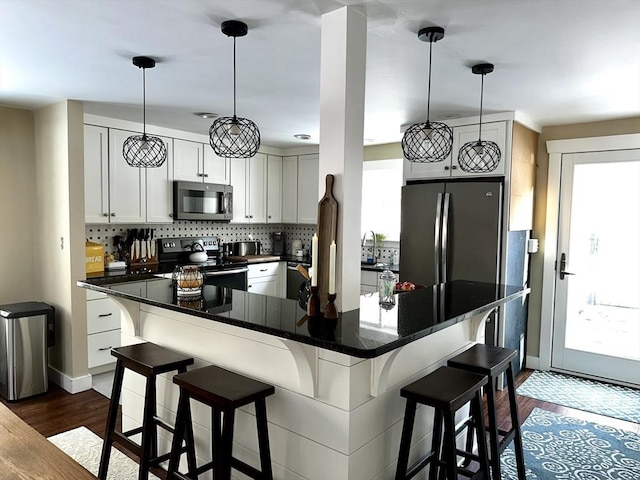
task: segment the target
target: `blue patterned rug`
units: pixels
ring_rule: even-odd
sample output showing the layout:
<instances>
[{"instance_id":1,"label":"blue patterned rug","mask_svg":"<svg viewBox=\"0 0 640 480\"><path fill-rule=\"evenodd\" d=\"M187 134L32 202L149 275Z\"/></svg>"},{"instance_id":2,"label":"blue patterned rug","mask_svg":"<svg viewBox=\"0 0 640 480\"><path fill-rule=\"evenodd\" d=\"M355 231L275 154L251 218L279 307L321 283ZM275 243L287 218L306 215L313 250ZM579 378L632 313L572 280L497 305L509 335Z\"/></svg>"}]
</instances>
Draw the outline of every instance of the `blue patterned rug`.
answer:
<instances>
[{"instance_id":1,"label":"blue patterned rug","mask_svg":"<svg viewBox=\"0 0 640 480\"><path fill-rule=\"evenodd\" d=\"M640 435L631 432L597 424L535 408L522 426L523 447L527 480L640 480ZM502 480L513 480L518 479L512 443L501 455L502 473Z\"/></svg>"},{"instance_id":2,"label":"blue patterned rug","mask_svg":"<svg viewBox=\"0 0 640 480\"><path fill-rule=\"evenodd\" d=\"M539 400L546 401L569 407L636 423L640 423L640 390L614 385L546 371L535 370L517 390L518 394Z\"/></svg>"}]
</instances>

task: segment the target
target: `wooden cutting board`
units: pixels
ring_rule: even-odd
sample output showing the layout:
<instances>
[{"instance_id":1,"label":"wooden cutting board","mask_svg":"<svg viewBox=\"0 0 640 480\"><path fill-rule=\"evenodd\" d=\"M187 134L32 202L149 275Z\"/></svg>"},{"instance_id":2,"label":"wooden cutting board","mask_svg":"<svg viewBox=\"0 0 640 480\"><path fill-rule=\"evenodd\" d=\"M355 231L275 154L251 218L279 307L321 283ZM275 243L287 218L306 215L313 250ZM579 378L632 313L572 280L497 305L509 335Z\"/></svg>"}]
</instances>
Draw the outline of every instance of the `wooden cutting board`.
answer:
<instances>
[{"instance_id":1,"label":"wooden cutting board","mask_svg":"<svg viewBox=\"0 0 640 480\"><path fill-rule=\"evenodd\" d=\"M319 201L318 208L318 285L321 309L323 312L328 302L327 296L329 284L329 254L330 244L337 239L338 202L333 195L334 174L326 174L326 187L324 197Z\"/></svg>"}]
</instances>

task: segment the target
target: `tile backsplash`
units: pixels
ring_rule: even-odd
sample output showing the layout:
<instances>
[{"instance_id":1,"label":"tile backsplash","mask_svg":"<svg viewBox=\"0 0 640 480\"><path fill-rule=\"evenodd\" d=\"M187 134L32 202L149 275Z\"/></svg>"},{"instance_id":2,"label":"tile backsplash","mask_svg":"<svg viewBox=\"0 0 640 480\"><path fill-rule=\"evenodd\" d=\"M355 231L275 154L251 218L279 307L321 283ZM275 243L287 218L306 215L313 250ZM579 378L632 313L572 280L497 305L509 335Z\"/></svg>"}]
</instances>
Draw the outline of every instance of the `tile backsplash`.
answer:
<instances>
[{"instance_id":1,"label":"tile backsplash","mask_svg":"<svg viewBox=\"0 0 640 480\"><path fill-rule=\"evenodd\" d=\"M107 225L87 224L85 228L85 235L87 240L98 243L103 244L106 252L114 253L113 237L117 235L126 236L127 230L134 228L154 228L154 238L192 237L205 236L217 236L224 243L251 240L261 241L263 251L270 252L272 248L271 232L281 231L285 232L287 253L291 251L291 244L294 239L302 240L303 248L310 248L312 236L316 230L315 225L251 224L224 224L209 222L177 221L171 224L117 225L111 224Z\"/></svg>"},{"instance_id":2,"label":"tile backsplash","mask_svg":"<svg viewBox=\"0 0 640 480\"><path fill-rule=\"evenodd\" d=\"M216 236L224 243L249 240L256 240L261 242L263 251L270 252L272 248L271 232L281 231L285 233L287 253L292 251L292 240L301 239L304 249L310 249L313 235L316 230L316 225L274 224L225 224L209 222L177 221L171 224L118 225L110 224L106 225L90 224L85 225L85 235L87 240L104 245L106 253L114 253L113 237L117 235L125 237L128 229L148 227L154 229L155 238L191 237L206 236ZM393 252L395 252L398 258L399 250L397 242L386 242L379 249L378 261L388 263ZM366 261L368 248L371 242L367 242L367 246L361 248L361 261Z\"/></svg>"}]
</instances>

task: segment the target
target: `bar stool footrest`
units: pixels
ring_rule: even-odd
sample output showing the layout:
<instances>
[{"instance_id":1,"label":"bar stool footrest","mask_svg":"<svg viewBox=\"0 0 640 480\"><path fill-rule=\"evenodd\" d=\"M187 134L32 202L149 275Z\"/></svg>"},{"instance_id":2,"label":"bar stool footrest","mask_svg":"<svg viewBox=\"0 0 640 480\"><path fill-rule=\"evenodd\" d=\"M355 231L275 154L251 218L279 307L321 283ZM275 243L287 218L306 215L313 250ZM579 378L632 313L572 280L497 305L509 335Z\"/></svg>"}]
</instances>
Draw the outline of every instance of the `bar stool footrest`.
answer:
<instances>
[{"instance_id":1,"label":"bar stool footrest","mask_svg":"<svg viewBox=\"0 0 640 480\"><path fill-rule=\"evenodd\" d=\"M408 468L406 476L406 480L410 479L422 470L426 465L432 461L436 454L437 453L433 451L431 451L416 462L409 468Z\"/></svg>"},{"instance_id":2,"label":"bar stool footrest","mask_svg":"<svg viewBox=\"0 0 640 480\"><path fill-rule=\"evenodd\" d=\"M125 432L118 432L120 433L126 437L130 437L134 435L142 433L143 427L141 426Z\"/></svg>"},{"instance_id":3,"label":"bar stool footrest","mask_svg":"<svg viewBox=\"0 0 640 480\"><path fill-rule=\"evenodd\" d=\"M121 432L114 431L111 435L111 439L115 440L132 453L141 458L142 452L142 447L131 440Z\"/></svg>"}]
</instances>

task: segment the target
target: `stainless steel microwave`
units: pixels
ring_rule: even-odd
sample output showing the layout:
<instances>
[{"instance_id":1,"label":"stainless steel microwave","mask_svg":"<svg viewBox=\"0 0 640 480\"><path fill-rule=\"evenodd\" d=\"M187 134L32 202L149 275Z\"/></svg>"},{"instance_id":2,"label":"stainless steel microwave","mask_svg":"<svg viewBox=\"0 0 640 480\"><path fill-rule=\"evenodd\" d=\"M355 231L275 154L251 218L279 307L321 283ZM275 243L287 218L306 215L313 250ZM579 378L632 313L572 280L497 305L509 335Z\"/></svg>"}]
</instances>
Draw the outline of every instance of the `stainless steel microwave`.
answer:
<instances>
[{"instance_id":1,"label":"stainless steel microwave","mask_svg":"<svg viewBox=\"0 0 640 480\"><path fill-rule=\"evenodd\" d=\"M173 211L174 219L179 220L189 220L216 221L227 222L231 220L233 216L233 187L229 185L181 181L174 181L173 188Z\"/></svg>"}]
</instances>

